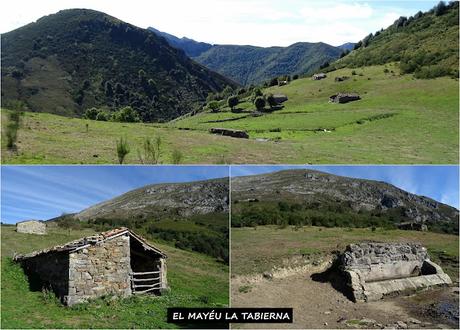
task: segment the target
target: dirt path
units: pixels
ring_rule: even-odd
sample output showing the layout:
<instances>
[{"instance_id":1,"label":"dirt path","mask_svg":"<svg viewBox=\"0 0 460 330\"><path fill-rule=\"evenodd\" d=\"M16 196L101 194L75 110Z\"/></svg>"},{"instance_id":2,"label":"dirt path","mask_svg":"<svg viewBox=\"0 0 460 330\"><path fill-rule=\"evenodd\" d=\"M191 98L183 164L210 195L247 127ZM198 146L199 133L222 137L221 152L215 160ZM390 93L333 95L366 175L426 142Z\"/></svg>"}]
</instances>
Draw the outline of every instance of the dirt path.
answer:
<instances>
[{"instance_id":1,"label":"dirt path","mask_svg":"<svg viewBox=\"0 0 460 330\"><path fill-rule=\"evenodd\" d=\"M294 307L294 324L256 324L234 325L233 328L350 328L383 328L387 326L397 328L404 328L404 324L394 325L398 321L402 321L410 328L418 328L422 327L433 328L455 328L455 323L437 319L430 313L422 315L423 306L432 307L433 301L448 297L458 306L458 287L456 292L451 288L427 292L425 298L414 301L414 297L402 297L367 303L354 303L346 298L343 294L337 291L327 282L319 282L312 280L310 276L316 272L312 271L303 271L303 272L282 277L274 277L274 279L238 277L232 278L232 307ZM412 323L410 318L417 318L421 323Z\"/></svg>"}]
</instances>

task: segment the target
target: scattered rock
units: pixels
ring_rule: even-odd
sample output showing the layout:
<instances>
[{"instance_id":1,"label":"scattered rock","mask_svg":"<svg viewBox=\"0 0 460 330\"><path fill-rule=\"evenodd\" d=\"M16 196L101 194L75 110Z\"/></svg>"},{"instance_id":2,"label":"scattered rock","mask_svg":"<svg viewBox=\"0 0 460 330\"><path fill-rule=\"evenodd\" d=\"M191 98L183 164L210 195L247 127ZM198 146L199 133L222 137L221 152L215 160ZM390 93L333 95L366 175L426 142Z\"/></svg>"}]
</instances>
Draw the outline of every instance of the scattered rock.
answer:
<instances>
[{"instance_id":1,"label":"scattered rock","mask_svg":"<svg viewBox=\"0 0 460 330\"><path fill-rule=\"evenodd\" d=\"M326 322L324 322L324 326L328 326L328 323Z\"/></svg>"},{"instance_id":2,"label":"scattered rock","mask_svg":"<svg viewBox=\"0 0 460 330\"><path fill-rule=\"evenodd\" d=\"M342 316L343 317L340 317L337 321L337 323L342 323L346 321L346 318Z\"/></svg>"},{"instance_id":3,"label":"scattered rock","mask_svg":"<svg viewBox=\"0 0 460 330\"><path fill-rule=\"evenodd\" d=\"M401 321L397 321L396 324L399 329L407 329L408 327L408 326L405 322Z\"/></svg>"},{"instance_id":4,"label":"scattered rock","mask_svg":"<svg viewBox=\"0 0 460 330\"><path fill-rule=\"evenodd\" d=\"M419 324L423 323L421 321L414 318L408 318L407 321L407 323Z\"/></svg>"},{"instance_id":5,"label":"scattered rock","mask_svg":"<svg viewBox=\"0 0 460 330\"><path fill-rule=\"evenodd\" d=\"M372 325L376 324L376 321L372 319L364 318L359 321L360 326L361 325Z\"/></svg>"},{"instance_id":6,"label":"scattered rock","mask_svg":"<svg viewBox=\"0 0 460 330\"><path fill-rule=\"evenodd\" d=\"M331 313L331 311L325 311L324 314L326 315L330 315Z\"/></svg>"},{"instance_id":7,"label":"scattered rock","mask_svg":"<svg viewBox=\"0 0 460 330\"><path fill-rule=\"evenodd\" d=\"M95 158L98 158L99 155L97 154L93 154L94 159Z\"/></svg>"},{"instance_id":8,"label":"scattered rock","mask_svg":"<svg viewBox=\"0 0 460 330\"><path fill-rule=\"evenodd\" d=\"M263 277L270 280L273 279L273 274L269 272L264 272L263 275Z\"/></svg>"}]
</instances>

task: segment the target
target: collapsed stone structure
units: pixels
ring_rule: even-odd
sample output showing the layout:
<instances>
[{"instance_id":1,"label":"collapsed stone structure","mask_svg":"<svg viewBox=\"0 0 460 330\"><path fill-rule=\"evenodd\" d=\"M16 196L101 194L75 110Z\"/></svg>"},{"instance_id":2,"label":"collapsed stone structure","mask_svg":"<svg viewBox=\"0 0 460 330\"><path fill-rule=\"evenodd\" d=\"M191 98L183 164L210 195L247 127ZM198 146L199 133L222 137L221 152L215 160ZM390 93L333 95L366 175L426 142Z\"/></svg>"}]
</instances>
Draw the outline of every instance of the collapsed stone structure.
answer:
<instances>
[{"instance_id":1,"label":"collapsed stone structure","mask_svg":"<svg viewBox=\"0 0 460 330\"><path fill-rule=\"evenodd\" d=\"M360 100L361 98L358 94L352 93L340 93L332 95L329 99L331 101L329 102L338 103L347 103L353 101Z\"/></svg>"},{"instance_id":2,"label":"collapsed stone structure","mask_svg":"<svg viewBox=\"0 0 460 330\"><path fill-rule=\"evenodd\" d=\"M288 97L284 94L274 94L273 96L275 101L277 104L281 104L287 101L288 99Z\"/></svg>"},{"instance_id":3,"label":"collapsed stone structure","mask_svg":"<svg viewBox=\"0 0 460 330\"><path fill-rule=\"evenodd\" d=\"M324 73L316 73L318 74L314 74L312 78L314 79L312 80L319 80L324 79L328 76Z\"/></svg>"},{"instance_id":4,"label":"collapsed stone structure","mask_svg":"<svg viewBox=\"0 0 460 330\"><path fill-rule=\"evenodd\" d=\"M42 221L36 220L25 220L27 221L23 221L16 223L16 232L21 233L33 234L40 235L46 235L46 223Z\"/></svg>"},{"instance_id":5,"label":"collapsed stone structure","mask_svg":"<svg viewBox=\"0 0 460 330\"><path fill-rule=\"evenodd\" d=\"M220 135L233 137L238 138L249 138L249 136L247 132L246 131L230 129L222 128L211 128L210 131L211 134L216 134Z\"/></svg>"},{"instance_id":6,"label":"collapsed stone structure","mask_svg":"<svg viewBox=\"0 0 460 330\"><path fill-rule=\"evenodd\" d=\"M30 281L38 282L41 287L50 288L61 300L65 305L71 305L109 294L125 297L135 293L160 293L168 288L167 281L166 261L167 256L161 251L147 242L142 238L126 228L120 228L87 237L58 246L24 255L15 255L13 259L21 264Z\"/></svg>"},{"instance_id":7,"label":"collapsed stone structure","mask_svg":"<svg viewBox=\"0 0 460 330\"><path fill-rule=\"evenodd\" d=\"M440 266L430 261L426 248L419 244L409 243L372 243L350 244L339 260L340 266L347 279L347 284L353 299L358 302L376 301L388 296L394 296L400 294L409 294L429 287L450 285L452 282L448 275L444 273Z\"/></svg>"}]
</instances>

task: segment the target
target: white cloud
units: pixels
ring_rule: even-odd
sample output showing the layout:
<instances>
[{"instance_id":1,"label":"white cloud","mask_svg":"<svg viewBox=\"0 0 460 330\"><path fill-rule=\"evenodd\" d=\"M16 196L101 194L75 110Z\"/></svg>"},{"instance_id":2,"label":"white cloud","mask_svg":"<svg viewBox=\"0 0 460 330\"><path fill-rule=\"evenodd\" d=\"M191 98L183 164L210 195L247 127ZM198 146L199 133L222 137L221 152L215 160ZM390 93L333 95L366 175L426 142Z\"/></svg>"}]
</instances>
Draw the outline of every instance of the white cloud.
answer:
<instances>
[{"instance_id":1,"label":"white cloud","mask_svg":"<svg viewBox=\"0 0 460 330\"><path fill-rule=\"evenodd\" d=\"M341 0L330 1L272 0L196 0L192 1L182 0L154 1L143 0L119 1L91 0L44 0L40 1L16 0L2 3L0 14L0 32L6 32L38 19L42 16L57 12L62 9L75 8L88 8L101 11L143 28L150 26L181 37L186 36L201 41L224 44L249 44L263 46L286 46L298 41L313 42L321 41L336 45L351 41L358 41L366 35L390 24L399 16L414 14L414 9L398 8L398 2L391 2L392 7L387 6L387 2L361 1L354 2Z\"/></svg>"}]
</instances>

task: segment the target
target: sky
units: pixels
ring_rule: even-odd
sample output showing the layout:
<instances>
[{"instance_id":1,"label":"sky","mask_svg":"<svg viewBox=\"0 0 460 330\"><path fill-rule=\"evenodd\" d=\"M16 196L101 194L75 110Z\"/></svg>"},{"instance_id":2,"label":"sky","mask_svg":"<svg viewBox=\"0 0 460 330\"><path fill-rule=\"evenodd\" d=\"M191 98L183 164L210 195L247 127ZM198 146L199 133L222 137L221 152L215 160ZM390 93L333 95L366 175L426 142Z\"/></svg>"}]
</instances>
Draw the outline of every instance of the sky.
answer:
<instances>
[{"instance_id":1,"label":"sky","mask_svg":"<svg viewBox=\"0 0 460 330\"><path fill-rule=\"evenodd\" d=\"M95 204L112 198L131 190L147 185L157 183L188 182L216 178L229 177L228 167L224 166L119 166L1 166L1 221L5 223L15 223L19 221L30 219L45 220L67 213L77 212Z\"/></svg>"},{"instance_id":2,"label":"sky","mask_svg":"<svg viewBox=\"0 0 460 330\"><path fill-rule=\"evenodd\" d=\"M251 166L231 166L231 177L267 173L285 169L308 168L343 176L382 181L392 184L399 188L412 193L429 197L435 200L455 207L459 209L459 166L338 166Z\"/></svg>"},{"instance_id":3,"label":"sky","mask_svg":"<svg viewBox=\"0 0 460 330\"><path fill-rule=\"evenodd\" d=\"M436 5L438 1L393 1L303 0L152 0L109 1L105 0L42 0L38 1L24 0L2 1L0 13L0 33L7 32L34 21L45 15L51 14L63 9L76 8L86 8L101 11L142 28L151 26L179 37L185 36L200 41L212 43L264 46L287 46L296 42L324 42L336 46L349 42L357 42L370 33L388 27L400 16L411 16L420 10L427 11Z\"/></svg>"}]
</instances>

